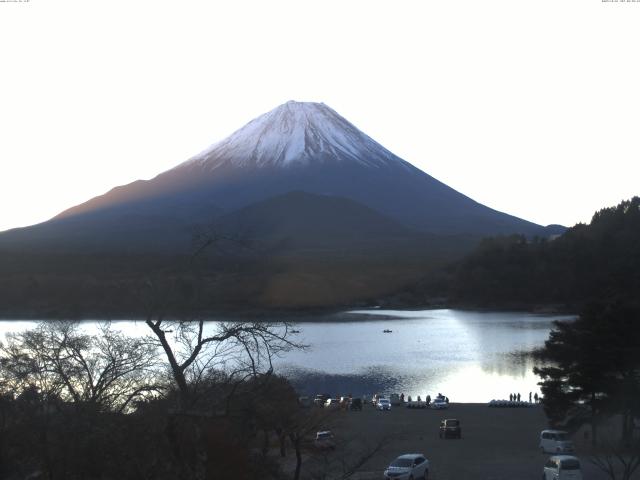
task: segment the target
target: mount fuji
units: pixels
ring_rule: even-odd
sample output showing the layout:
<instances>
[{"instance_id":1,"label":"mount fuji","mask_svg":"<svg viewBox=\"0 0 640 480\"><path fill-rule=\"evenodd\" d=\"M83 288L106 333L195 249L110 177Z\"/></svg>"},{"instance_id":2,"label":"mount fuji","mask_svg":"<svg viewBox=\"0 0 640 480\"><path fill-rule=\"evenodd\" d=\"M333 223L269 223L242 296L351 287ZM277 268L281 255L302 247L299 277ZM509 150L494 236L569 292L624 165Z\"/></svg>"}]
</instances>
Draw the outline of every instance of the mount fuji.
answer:
<instances>
[{"instance_id":1,"label":"mount fuji","mask_svg":"<svg viewBox=\"0 0 640 480\"><path fill-rule=\"evenodd\" d=\"M111 251L183 251L188 249L194 227L214 224L225 230L236 228L258 229L261 236L299 237L315 225L314 243L324 237L333 245L340 243L340 238L374 237L382 239L428 235L487 235L516 233L545 236L557 231L489 208L458 192L390 152L325 104L290 101L253 120L228 137L188 160L150 180L141 180L119 187L72 208L41 224L0 234L0 247L10 245L28 249Z\"/></svg>"}]
</instances>

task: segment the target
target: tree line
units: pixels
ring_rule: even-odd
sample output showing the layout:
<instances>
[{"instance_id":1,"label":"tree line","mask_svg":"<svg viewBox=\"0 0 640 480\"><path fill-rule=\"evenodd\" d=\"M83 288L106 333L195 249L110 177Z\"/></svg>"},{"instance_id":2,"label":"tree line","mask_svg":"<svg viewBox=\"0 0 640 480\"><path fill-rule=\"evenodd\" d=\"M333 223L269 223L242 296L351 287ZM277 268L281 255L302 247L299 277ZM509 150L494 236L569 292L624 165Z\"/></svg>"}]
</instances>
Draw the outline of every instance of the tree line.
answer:
<instances>
[{"instance_id":1,"label":"tree line","mask_svg":"<svg viewBox=\"0 0 640 480\"><path fill-rule=\"evenodd\" d=\"M594 214L590 224L577 224L556 239L530 238L519 235L484 239L475 251L456 264L449 267L448 296L453 303L491 307L533 306L548 304L562 304L571 309L579 308L594 300L635 300L640 289L640 197L635 197L612 207L602 209Z\"/></svg>"}]
</instances>

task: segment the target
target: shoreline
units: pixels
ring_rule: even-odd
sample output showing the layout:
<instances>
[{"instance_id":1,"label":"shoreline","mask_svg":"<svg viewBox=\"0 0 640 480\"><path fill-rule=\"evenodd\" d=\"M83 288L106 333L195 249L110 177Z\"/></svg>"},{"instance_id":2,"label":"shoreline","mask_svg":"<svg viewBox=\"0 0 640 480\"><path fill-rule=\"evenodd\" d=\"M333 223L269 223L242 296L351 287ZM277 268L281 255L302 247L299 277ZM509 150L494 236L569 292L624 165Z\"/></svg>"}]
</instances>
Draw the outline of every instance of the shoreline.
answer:
<instances>
[{"instance_id":1,"label":"shoreline","mask_svg":"<svg viewBox=\"0 0 640 480\"><path fill-rule=\"evenodd\" d=\"M169 314L165 318L180 319L191 318L195 320L216 321L216 317L227 317L231 319L252 319L261 320L273 317L282 317L283 321L296 317L299 323L322 321L321 316L328 322L341 322L346 320L328 318L335 315L355 311L366 310L377 311L394 310L410 312L437 310L456 310L474 312L527 313L545 315L576 315L577 309L567 305L526 305L486 306L453 303L449 304L426 304L422 306L414 305L348 305L337 307L326 307L291 309L222 309L195 313ZM81 313L67 314L47 312L36 313L32 312L8 313L0 312L0 321L64 321L68 320L91 321L145 321L147 316L140 313L106 315L102 313ZM384 319L390 322L394 320L394 316L389 316ZM366 318L371 321L376 318Z\"/></svg>"}]
</instances>

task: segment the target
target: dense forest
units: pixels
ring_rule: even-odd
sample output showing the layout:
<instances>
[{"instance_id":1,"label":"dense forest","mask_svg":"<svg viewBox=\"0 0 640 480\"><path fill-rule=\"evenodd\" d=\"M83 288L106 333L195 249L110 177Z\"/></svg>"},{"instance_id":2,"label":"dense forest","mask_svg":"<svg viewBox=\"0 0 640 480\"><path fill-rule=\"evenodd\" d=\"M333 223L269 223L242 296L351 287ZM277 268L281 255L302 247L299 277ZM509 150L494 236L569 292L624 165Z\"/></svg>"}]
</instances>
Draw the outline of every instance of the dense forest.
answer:
<instances>
[{"instance_id":1,"label":"dense forest","mask_svg":"<svg viewBox=\"0 0 640 480\"><path fill-rule=\"evenodd\" d=\"M555 239L527 238L520 236L497 237L483 240L475 251L446 271L447 295L454 304L487 307L532 307L548 305L561 305L571 308L580 307L588 301L601 300L636 300L640 291L640 197L635 197L610 208L605 208L595 213L589 225L577 224Z\"/></svg>"}]
</instances>

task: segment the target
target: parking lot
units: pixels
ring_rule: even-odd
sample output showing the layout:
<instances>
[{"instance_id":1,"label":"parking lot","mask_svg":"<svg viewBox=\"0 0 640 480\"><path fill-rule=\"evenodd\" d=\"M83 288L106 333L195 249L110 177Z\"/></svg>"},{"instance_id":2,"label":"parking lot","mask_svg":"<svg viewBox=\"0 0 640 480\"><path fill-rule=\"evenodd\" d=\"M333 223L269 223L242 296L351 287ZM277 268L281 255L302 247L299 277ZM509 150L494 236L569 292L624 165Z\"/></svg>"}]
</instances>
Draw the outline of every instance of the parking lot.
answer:
<instances>
[{"instance_id":1,"label":"parking lot","mask_svg":"<svg viewBox=\"0 0 640 480\"><path fill-rule=\"evenodd\" d=\"M396 456L407 453L424 453L430 463L430 478L434 480L463 480L467 479L502 480L540 480L542 472L542 467L548 456L541 454L538 449L540 431L548 427L542 407L522 408L489 408L484 404L459 404L452 403L448 410L415 410L397 407L387 412L377 411L369 404L360 412L337 411L333 417L332 426L338 446L330 455L336 457L335 465L355 463L381 444L381 448L359 466L352 478L365 480L382 478L384 469ZM441 419L456 418L461 421L462 439L441 440L438 433ZM598 480L607 478L583 458L583 475L586 480Z\"/></svg>"}]
</instances>

